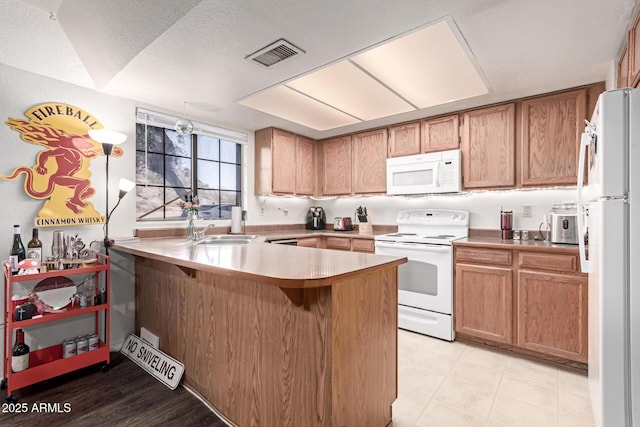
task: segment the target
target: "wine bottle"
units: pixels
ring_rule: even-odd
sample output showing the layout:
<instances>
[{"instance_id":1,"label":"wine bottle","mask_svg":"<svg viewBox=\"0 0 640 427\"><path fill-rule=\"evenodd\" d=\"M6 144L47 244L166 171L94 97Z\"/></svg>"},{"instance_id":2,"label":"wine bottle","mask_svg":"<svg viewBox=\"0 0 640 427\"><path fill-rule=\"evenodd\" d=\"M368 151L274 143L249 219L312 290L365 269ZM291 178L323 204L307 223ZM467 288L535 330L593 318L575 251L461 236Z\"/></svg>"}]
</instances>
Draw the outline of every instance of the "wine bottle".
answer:
<instances>
[{"instance_id":1,"label":"wine bottle","mask_svg":"<svg viewBox=\"0 0 640 427\"><path fill-rule=\"evenodd\" d=\"M20 232L20 225L14 225L14 231L13 242L10 254L10 261L12 269L12 274L17 274L19 270L17 266L19 262L25 259L25 249L21 239Z\"/></svg>"},{"instance_id":2,"label":"wine bottle","mask_svg":"<svg viewBox=\"0 0 640 427\"><path fill-rule=\"evenodd\" d=\"M32 239L28 242L27 247L27 258L34 259L42 263L42 243L39 239L38 232L38 228L33 228L32 235Z\"/></svg>"},{"instance_id":3,"label":"wine bottle","mask_svg":"<svg viewBox=\"0 0 640 427\"><path fill-rule=\"evenodd\" d=\"M25 370L29 368L29 353L30 349L28 345L24 341L24 333L22 329L16 329L16 340L12 352L11 367L13 372L20 372Z\"/></svg>"}]
</instances>

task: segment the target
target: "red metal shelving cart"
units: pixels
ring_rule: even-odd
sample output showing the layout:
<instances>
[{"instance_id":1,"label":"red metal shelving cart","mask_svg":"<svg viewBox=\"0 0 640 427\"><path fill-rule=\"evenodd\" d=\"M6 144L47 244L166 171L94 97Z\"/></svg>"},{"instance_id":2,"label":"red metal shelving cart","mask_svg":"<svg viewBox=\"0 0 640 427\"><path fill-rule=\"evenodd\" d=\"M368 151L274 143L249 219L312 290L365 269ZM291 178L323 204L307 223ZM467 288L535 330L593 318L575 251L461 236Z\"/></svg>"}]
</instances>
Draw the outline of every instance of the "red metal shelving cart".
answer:
<instances>
[{"instance_id":1,"label":"red metal shelving cart","mask_svg":"<svg viewBox=\"0 0 640 427\"><path fill-rule=\"evenodd\" d=\"M12 275L11 267L8 261L3 261L5 306L4 315L4 367L5 377L2 381L2 387L7 387L7 401L14 400L13 391L42 381L92 365L103 363L103 370L107 369L110 363L109 340L110 306L109 293L110 283L110 260L109 256L98 253L96 263L89 266L70 269L49 271L44 273L18 276ZM98 349L68 358L63 358L62 343L45 348L30 351L29 358L29 368L20 372L12 372L11 364L14 330L24 328L28 334L28 327L91 313L95 313L95 333L99 335L99 317L101 312L105 313L105 322L104 335L100 340ZM39 317L23 320L14 320L12 303L13 285L19 282L33 282L34 286L39 282L45 279L63 276L69 278L76 276L87 277L95 273L95 280L96 292L105 289L105 300L96 305L91 305L83 308L73 307L62 313L46 313Z\"/></svg>"}]
</instances>

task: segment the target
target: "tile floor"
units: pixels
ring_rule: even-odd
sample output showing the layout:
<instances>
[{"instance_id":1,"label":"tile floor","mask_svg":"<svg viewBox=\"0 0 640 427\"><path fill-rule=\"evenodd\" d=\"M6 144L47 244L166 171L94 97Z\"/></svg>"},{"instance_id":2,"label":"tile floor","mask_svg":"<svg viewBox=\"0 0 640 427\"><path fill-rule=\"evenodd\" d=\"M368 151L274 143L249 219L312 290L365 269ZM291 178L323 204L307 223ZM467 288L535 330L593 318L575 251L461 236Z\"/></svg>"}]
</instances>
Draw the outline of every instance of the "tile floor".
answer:
<instances>
[{"instance_id":1,"label":"tile floor","mask_svg":"<svg viewBox=\"0 0 640 427\"><path fill-rule=\"evenodd\" d=\"M594 425L585 375L459 342L451 343L399 329L398 359L398 397L393 406L393 427L423 426L436 427L570 427L589 427Z\"/></svg>"}]
</instances>

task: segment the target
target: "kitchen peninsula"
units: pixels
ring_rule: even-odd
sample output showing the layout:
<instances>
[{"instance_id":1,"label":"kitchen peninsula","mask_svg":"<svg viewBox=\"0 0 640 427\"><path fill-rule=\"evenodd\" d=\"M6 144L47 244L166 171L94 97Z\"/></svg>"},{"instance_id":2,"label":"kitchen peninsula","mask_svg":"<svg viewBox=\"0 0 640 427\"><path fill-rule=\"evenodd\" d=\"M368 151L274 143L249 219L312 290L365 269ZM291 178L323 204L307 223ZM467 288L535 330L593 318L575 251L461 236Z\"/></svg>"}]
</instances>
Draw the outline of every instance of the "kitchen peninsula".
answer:
<instances>
[{"instance_id":1,"label":"kitchen peninsula","mask_svg":"<svg viewBox=\"0 0 640 427\"><path fill-rule=\"evenodd\" d=\"M135 255L136 307L136 330L143 326L159 336L162 350L185 364L185 383L212 405L220 415L237 426L351 426L355 425L384 426L391 422L391 406L397 395L397 267L407 259L368 254L269 244L259 237L253 243L242 245L185 243L184 239L143 239L139 242L116 244L115 250Z\"/></svg>"}]
</instances>

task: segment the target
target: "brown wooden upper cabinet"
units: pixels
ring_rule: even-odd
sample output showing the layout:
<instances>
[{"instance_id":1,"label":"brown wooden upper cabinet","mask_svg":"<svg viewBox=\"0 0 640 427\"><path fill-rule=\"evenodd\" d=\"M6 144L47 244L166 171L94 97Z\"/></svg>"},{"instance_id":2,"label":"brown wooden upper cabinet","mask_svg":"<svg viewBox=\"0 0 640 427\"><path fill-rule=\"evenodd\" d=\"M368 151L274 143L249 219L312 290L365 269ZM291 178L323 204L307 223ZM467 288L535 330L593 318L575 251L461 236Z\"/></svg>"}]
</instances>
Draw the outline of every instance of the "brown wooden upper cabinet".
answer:
<instances>
[{"instance_id":1,"label":"brown wooden upper cabinet","mask_svg":"<svg viewBox=\"0 0 640 427\"><path fill-rule=\"evenodd\" d=\"M296 188L295 193L299 195L315 195L316 170L315 153L316 145L315 141L298 135L296 138Z\"/></svg>"},{"instance_id":2,"label":"brown wooden upper cabinet","mask_svg":"<svg viewBox=\"0 0 640 427\"><path fill-rule=\"evenodd\" d=\"M347 195L352 194L352 149L351 136L344 136L321 141L321 153L322 195Z\"/></svg>"},{"instance_id":3,"label":"brown wooden upper cabinet","mask_svg":"<svg viewBox=\"0 0 640 427\"><path fill-rule=\"evenodd\" d=\"M387 129L379 129L374 131L361 133L352 135L352 144L353 162L352 166L353 176L353 192L356 194L381 193L386 193L386 169L387 147Z\"/></svg>"},{"instance_id":4,"label":"brown wooden upper cabinet","mask_svg":"<svg viewBox=\"0 0 640 427\"><path fill-rule=\"evenodd\" d=\"M573 184L577 183L577 173L580 138L586 117L586 88L553 95L536 98L523 101L521 105L521 175L521 185L526 186L535 186Z\"/></svg>"},{"instance_id":5,"label":"brown wooden upper cabinet","mask_svg":"<svg viewBox=\"0 0 640 427\"><path fill-rule=\"evenodd\" d=\"M630 73L628 85L637 88L640 83L640 11L639 11L630 32L628 48L629 52L630 68Z\"/></svg>"},{"instance_id":6,"label":"brown wooden upper cabinet","mask_svg":"<svg viewBox=\"0 0 640 427\"><path fill-rule=\"evenodd\" d=\"M288 194L313 195L315 191L315 142L307 138L275 128L268 128L255 131L255 194Z\"/></svg>"},{"instance_id":7,"label":"brown wooden upper cabinet","mask_svg":"<svg viewBox=\"0 0 640 427\"><path fill-rule=\"evenodd\" d=\"M511 103L472 111L464 113L463 118L462 153L463 175L463 189L515 186L515 104Z\"/></svg>"},{"instance_id":8,"label":"brown wooden upper cabinet","mask_svg":"<svg viewBox=\"0 0 640 427\"><path fill-rule=\"evenodd\" d=\"M458 149L460 144L459 123L458 114L432 119L421 121L421 153L431 152Z\"/></svg>"},{"instance_id":9,"label":"brown wooden upper cabinet","mask_svg":"<svg viewBox=\"0 0 640 427\"><path fill-rule=\"evenodd\" d=\"M396 157L419 154L421 151L420 128L420 122L414 122L388 128L389 129L388 150L388 157Z\"/></svg>"}]
</instances>

